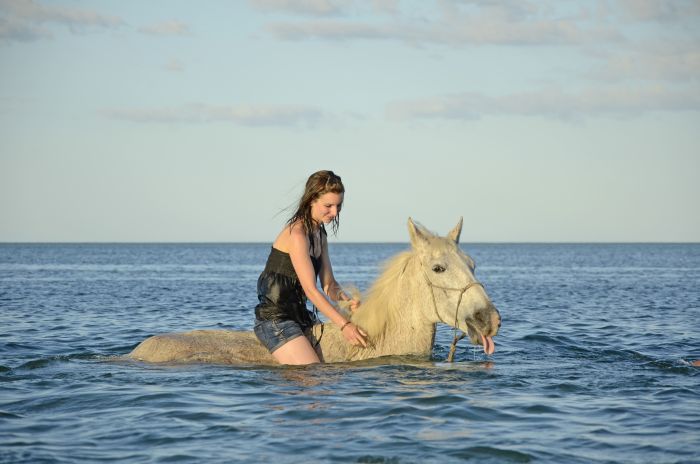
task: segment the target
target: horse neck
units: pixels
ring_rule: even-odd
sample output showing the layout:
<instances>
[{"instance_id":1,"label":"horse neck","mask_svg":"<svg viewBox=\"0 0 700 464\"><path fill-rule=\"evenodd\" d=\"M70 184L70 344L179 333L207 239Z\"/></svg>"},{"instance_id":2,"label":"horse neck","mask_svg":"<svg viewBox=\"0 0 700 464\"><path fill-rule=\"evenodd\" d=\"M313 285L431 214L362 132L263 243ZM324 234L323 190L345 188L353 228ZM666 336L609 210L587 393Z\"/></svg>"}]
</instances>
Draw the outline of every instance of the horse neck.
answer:
<instances>
[{"instance_id":1,"label":"horse neck","mask_svg":"<svg viewBox=\"0 0 700 464\"><path fill-rule=\"evenodd\" d=\"M422 274L419 261L413 253L407 251L393 260L371 289L367 299L352 320L369 333L369 337L377 352L376 356L410 354L430 355L435 335L435 323L430 321L423 313L431 304L427 285Z\"/></svg>"}]
</instances>

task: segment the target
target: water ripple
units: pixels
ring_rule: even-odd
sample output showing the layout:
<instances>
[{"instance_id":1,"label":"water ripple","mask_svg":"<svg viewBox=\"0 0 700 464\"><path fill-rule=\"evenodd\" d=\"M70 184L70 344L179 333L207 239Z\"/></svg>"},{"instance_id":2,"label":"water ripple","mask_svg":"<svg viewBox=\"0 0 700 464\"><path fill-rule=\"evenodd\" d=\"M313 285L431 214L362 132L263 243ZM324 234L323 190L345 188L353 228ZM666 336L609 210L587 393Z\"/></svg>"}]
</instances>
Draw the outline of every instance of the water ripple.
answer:
<instances>
[{"instance_id":1,"label":"water ripple","mask_svg":"<svg viewBox=\"0 0 700 464\"><path fill-rule=\"evenodd\" d=\"M450 328L439 326L432 360L392 356L359 363L291 368L149 365L120 358L150 334L198 328L251 329L256 278L270 245L160 245L154 244L0 245L0 355L0 461L17 463L130 462L375 462L379 463L508 462L600 463L617 462L693 462L697 457L696 432L700 426L700 370L687 361L700 358L700 329L695 321L700 305L700 245L473 245L468 248L479 265L479 275L504 319L495 355L488 357L464 341L458 346L455 363L444 363L452 337ZM404 244L335 245L333 265L338 276L364 286L376 276L380 261L405 248Z\"/></svg>"}]
</instances>

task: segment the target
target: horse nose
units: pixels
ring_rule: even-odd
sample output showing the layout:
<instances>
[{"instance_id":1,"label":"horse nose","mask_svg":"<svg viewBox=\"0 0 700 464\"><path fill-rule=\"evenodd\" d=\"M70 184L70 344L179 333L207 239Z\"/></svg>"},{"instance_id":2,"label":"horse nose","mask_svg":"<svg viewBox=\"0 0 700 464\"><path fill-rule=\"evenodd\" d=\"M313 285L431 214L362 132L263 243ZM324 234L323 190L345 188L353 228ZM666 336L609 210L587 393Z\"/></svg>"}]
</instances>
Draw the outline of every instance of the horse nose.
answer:
<instances>
[{"instance_id":1,"label":"horse nose","mask_svg":"<svg viewBox=\"0 0 700 464\"><path fill-rule=\"evenodd\" d=\"M500 314L496 307L490 304L484 308L476 314L476 319L482 322L487 332L492 335L496 335L501 326L501 319Z\"/></svg>"}]
</instances>

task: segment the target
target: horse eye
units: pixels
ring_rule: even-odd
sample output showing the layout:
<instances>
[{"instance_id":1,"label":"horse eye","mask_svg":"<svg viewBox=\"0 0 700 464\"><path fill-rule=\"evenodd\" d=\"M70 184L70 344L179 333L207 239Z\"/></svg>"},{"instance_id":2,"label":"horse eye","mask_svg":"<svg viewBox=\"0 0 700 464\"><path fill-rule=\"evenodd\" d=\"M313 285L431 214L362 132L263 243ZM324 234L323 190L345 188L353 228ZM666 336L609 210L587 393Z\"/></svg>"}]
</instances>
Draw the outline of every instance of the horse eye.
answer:
<instances>
[{"instance_id":1,"label":"horse eye","mask_svg":"<svg viewBox=\"0 0 700 464\"><path fill-rule=\"evenodd\" d=\"M433 272L437 273L441 273L445 271L446 270L445 267L444 267L440 265L434 265L432 268Z\"/></svg>"}]
</instances>

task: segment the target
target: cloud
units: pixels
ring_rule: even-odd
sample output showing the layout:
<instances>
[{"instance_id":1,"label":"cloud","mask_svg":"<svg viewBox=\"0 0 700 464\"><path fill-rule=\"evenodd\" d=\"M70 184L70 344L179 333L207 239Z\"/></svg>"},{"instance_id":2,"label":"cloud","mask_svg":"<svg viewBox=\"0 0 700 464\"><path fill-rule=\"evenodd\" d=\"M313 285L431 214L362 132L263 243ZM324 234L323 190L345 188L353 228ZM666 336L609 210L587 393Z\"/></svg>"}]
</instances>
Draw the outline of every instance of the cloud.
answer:
<instances>
[{"instance_id":1,"label":"cloud","mask_svg":"<svg viewBox=\"0 0 700 464\"><path fill-rule=\"evenodd\" d=\"M389 104L386 111L389 117L396 120L433 119L473 120L488 116L533 116L567 120L573 120L598 116L615 116L628 117L656 111L700 111L700 94L694 89L672 89L659 87L641 89L619 88L598 88L586 90L576 93L568 93L556 90L547 90L500 96L489 96L477 93L464 93L447 95L417 100L396 102Z\"/></svg>"},{"instance_id":2,"label":"cloud","mask_svg":"<svg viewBox=\"0 0 700 464\"><path fill-rule=\"evenodd\" d=\"M308 16L271 22L265 25L265 29L281 40L321 40L340 41L363 40L395 40L413 45L432 44L445 44L453 46L490 44L497 45L587 45L599 43L621 42L638 32L627 28L651 22L661 22L668 26L684 25L689 29L697 28L697 18L700 13L700 3L696 0L618 0L572 3L551 1L503 0L436 0L417 4L387 0L378 0L373 3L356 1L336 2L331 1L251 0L251 4L264 11L290 12ZM391 14L383 23L376 13Z\"/></svg>"},{"instance_id":3,"label":"cloud","mask_svg":"<svg viewBox=\"0 0 700 464\"><path fill-rule=\"evenodd\" d=\"M328 18L279 21L268 23L265 28L280 40L307 40L314 39L339 41L360 40L394 40L416 45L426 44L469 45L494 44L499 45L555 45L588 43L592 41L620 40L622 36L618 31L603 24L592 24L579 21L570 14L559 14L553 9L526 2L503 2L480 0L462 2L441 0L438 8L431 8L427 14L408 15L404 13L397 14L388 21L382 22L348 18Z\"/></svg>"},{"instance_id":4,"label":"cloud","mask_svg":"<svg viewBox=\"0 0 700 464\"><path fill-rule=\"evenodd\" d=\"M160 36L182 36L190 34L189 26L181 21L166 21L139 28L139 32L149 35Z\"/></svg>"},{"instance_id":5,"label":"cloud","mask_svg":"<svg viewBox=\"0 0 700 464\"><path fill-rule=\"evenodd\" d=\"M398 38L400 31L393 31L389 28L387 28L363 23L329 20L325 21L286 23L276 23L268 25L268 30L272 32L276 37L285 40L302 40L318 38L341 41L355 39L385 39Z\"/></svg>"},{"instance_id":6,"label":"cloud","mask_svg":"<svg viewBox=\"0 0 700 464\"><path fill-rule=\"evenodd\" d=\"M113 27L121 25L123 22L119 17L113 16L102 15L90 10L72 8L49 6L44 5L33 0L0 0L0 11L8 12L11 16L28 21L41 22L53 22L65 24L72 27L83 27L87 26L104 27Z\"/></svg>"},{"instance_id":7,"label":"cloud","mask_svg":"<svg viewBox=\"0 0 700 464\"><path fill-rule=\"evenodd\" d=\"M700 15L700 3L695 0L676 0L672 1L666 0L618 0L617 4L619 7L623 16L633 20L644 21L657 21L662 22L682 20L694 16Z\"/></svg>"},{"instance_id":8,"label":"cloud","mask_svg":"<svg viewBox=\"0 0 700 464\"><path fill-rule=\"evenodd\" d=\"M587 33L581 30L574 24L566 21L554 22L536 22L513 25L505 22L495 22L485 23L469 20L462 22L419 24L373 24L348 21L324 20L322 21L290 22L280 22L268 24L267 28L273 35L282 40L305 40L316 39L340 41L357 40L395 40L414 45L430 44L467 45L481 45L486 44L513 45L575 44L582 41ZM612 39L617 35L613 30L599 30Z\"/></svg>"},{"instance_id":9,"label":"cloud","mask_svg":"<svg viewBox=\"0 0 700 464\"><path fill-rule=\"evenodd\" d=\"M6 19L0 17L0 40L9 41L27 42L45 38L50 38L52 35L46 28L22 21L19 21L15 19Z\"/></svg>"},{"instance_id":10,"label":"cloud","mask_svg":"<svg viewBox=\"0 0 700 464\"><path fill-rule=\"evenodd\" d=\"M325 117L323 111L314 107L299 105L234 105L230 106L193 103L174 107L154 108L114 108L101 111L103 115L110 118L141 123L201 123L228 122L245 126L314 126Z\"/></svg>"},{"instance_id":11,"label":"cloud","mask_svg":"<svg viewBox=\"0 0 700 464\"><path fill-rule=\"evenodd\" d=\"M395 15L399 12L399 0L372 0L372 6L375 12L380 13Z\"/></svg>"},{"instance_id":12,"label":"cloud","mask_svg":"<svg viewBox=\"0 0 700 464\"><path fill-rule=\"evenodd\" d=\"M366 0L249 0L248 3L254 8L260 11L268 13L285 13L306 16L344 16L352 12L369 10L375 13L394 15L400 11L399 4L399 0L373 0L369 2Z\"/></svg>"},{"instance_id":13,"label":"cloud","mask_svg":"<svg viewBox=\"0 0 700 464\"><path fill-rule=\"evenodd\" d=\"M629 80L672 81L679 82L696 81L700 80L700 46L696 43L674 43L658 41L654 43L647 43L625 50L619 50L614 54L605 55L603 65L588 74L591 78L610 81Z\"/></svg>"},{"instance_id":14,"label":"cloud","mask_svg":"<svg viewBox=\"0 0 700 464\"><path fill-rule=\"evenodd\" d=\"M346 16L354 12L369 11L376 13L391 15L397 15L400 11L399 4L400 0L373 0L369 2L366 0L248 0L248 3L257 10L267 13L284 13L305 16Z\"/></svg>"},{"instance_id":15,"label":"cloud","mask_svg":"<svg viewBox=\"0 0 700 464\"><path fill-rule=\"evenodd\" d=\"M325 16L342 14L343 10L343 2L336 0L249 0L249 4L254 8L262 11L271 12L281 12L305 15L320 16Z\"/></svg>"},{"instance_id":16,"label":"cloud","mask_svg":"<svg viewBox=\"0 0 700 464\"><path fill-rule=\"evenodd\" d=\"M0 17L0 38L10 41L26 41L52 37L45 25L61 25L66 27L73 33L81 32L88 28L113 28L123 25L124 21L116 16L104 15L90 10L73 8L51 6L42 4L33 0L0 0L0 12L6 17Z\"/></svg>"},{"instance_id":17,"label":"cloud","mask_svg":"<svg viewBox=\"0 0 700 464\"><path fill-rule=\"evenodd\" d=\"M181 61L174 58L168 61L163 67L166 70L172 72L181 72L185 70L184 65Z\"/></svg>"},{"instance_id":18,"label":"cloud","mask_svg":"<svg viewBox=\"0 0 700 464\"><path fill-rule=\"evenodd\" d=\"M551 7L551 3L544 0L540 0L535 2L526 0L436 0L437 6L442 12L443 17L452 17L465 14L475 14L483 16L503 16L515 21L542 14L553 14L555 10Z\"/></svg>"}]
</instances>

